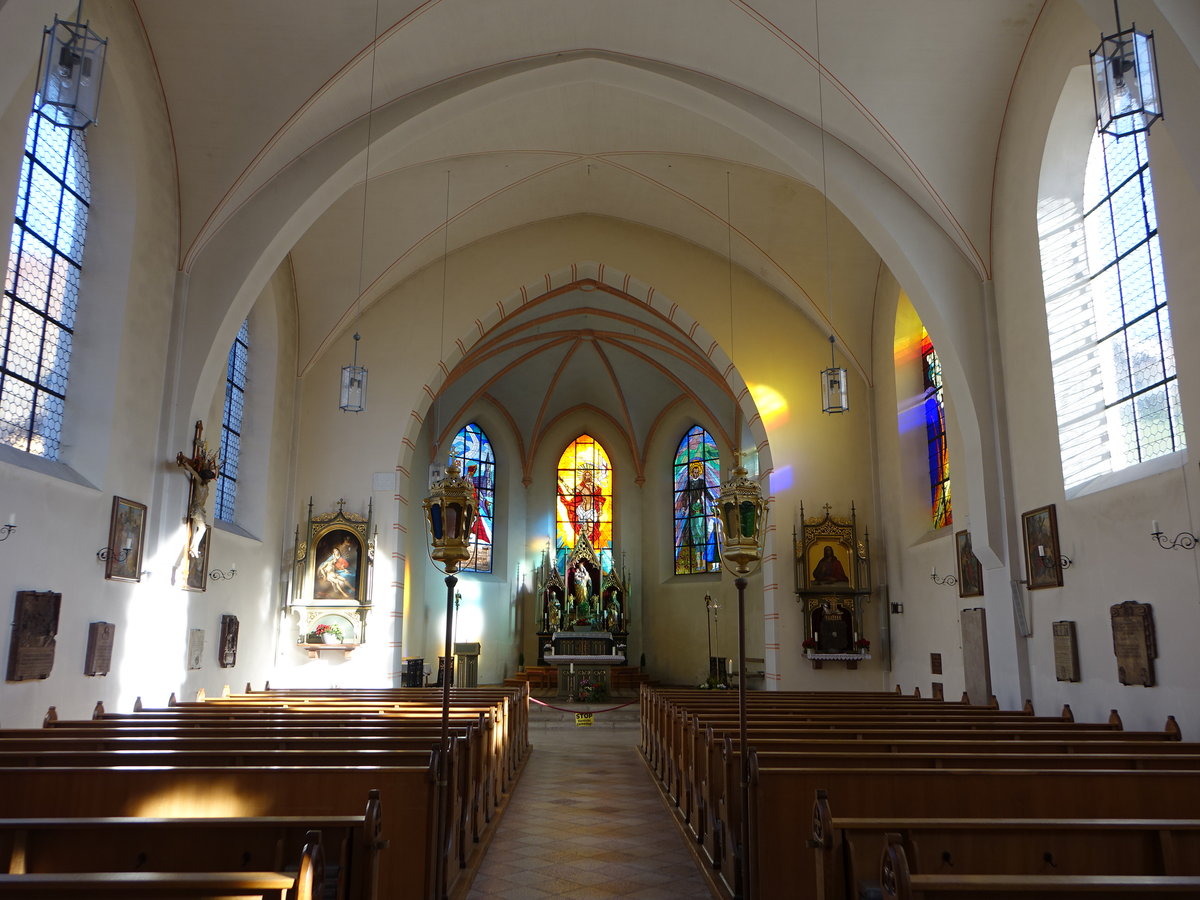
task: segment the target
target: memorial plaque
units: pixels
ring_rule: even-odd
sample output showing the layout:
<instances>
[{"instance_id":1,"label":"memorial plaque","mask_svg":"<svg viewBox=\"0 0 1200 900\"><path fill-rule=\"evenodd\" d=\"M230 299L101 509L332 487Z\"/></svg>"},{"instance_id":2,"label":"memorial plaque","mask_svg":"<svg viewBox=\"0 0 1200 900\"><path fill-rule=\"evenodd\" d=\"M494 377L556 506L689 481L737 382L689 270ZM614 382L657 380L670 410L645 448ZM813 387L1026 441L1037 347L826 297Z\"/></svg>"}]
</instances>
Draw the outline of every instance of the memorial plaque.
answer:
<instances>
[{"instance_id":1,"label":"memorial plaque","mask_svg":"<svg viewBox=\"0 0 1200 900\"><path fill-rule=\"evenodd\" d=\"M1052 631L1056 677L1057 681L1074 682L1080 681L1078 655L1075 626L1075 621L1058 621L1052 623Z\"/></svg>"},{"instance_id":2,"label":"memorial plaque","mask_svg":"<svg viewBox=\"0 0 1200 900\"><path fill-rule=\"evenodd\" d=\"M221 621L219 666L224 668L235 667L238 645L239 622L236 616L230 614L222 615Z\"/></svg>"},{"instance_id":3,"label":"memorial plaque","mask_svg":"<svg viewBox=\"0 0 1200 900\"><path fill-rule=\"evenodd\" d=\"M1153 661L1157 654L1151 605L1132 601L1110 606L1114 653L1117 659L1119 682L1126 685L1140 685L1148 687L1156 684Z\"/></svg>"},{"instance_id":4,"label":"memorial plaque","mask_svg":"<svg viewBox=\"0 0 1200 900\"><path fill-rule=\"evenodd\" d=\"M938 675L943 674L943 670L942 655L939 653L930 653L931 674Z\"/></svg>"},{"instance_id":5,"label":"memorial plaque","mask_svg":"<svg viewBox=\"0 0 1200 900\"><path fill-rule=\"evenodd\" d=\"M202 656L205 639L205 631L202 629L190 629L188 637L188 668L191 670L199 670L202 666Z\"/></svg>"},{"instance_id":6,"label":"memorial plaque","mask_svg":"<svg viewBox=\"0 0 1200 900\"><path fill-rule=\"evenodd\" d=\"M7 681L18 681L48 678L53 664L57 629L62 594L53 592L19 591L16 596L7 673Z\"/></svg>"},{"instance_id":7,"label":"memorial plaque","mask_svg":"<svg viewBox=\"0 0 1200 900\"><path fill-rule=\"evenodd\" d=\"M970 703L976 705L984 705L988 703L992 692L991 687L986 618L986 611L982 608L962 609L960 615L965 685Z\"/></svg>"},{"instance_id":8,"label":"memorial plaque","mask_svg":"<svg viewBox=\"0 0 1200 900\"><path fill-rule=\"evenodd\" d=\"M88 641L85 654L84 674L91 676L105 676L110 672L115 633L115 625L107 622L94 622L89 624Z\"/></svg>"}]
</instances>

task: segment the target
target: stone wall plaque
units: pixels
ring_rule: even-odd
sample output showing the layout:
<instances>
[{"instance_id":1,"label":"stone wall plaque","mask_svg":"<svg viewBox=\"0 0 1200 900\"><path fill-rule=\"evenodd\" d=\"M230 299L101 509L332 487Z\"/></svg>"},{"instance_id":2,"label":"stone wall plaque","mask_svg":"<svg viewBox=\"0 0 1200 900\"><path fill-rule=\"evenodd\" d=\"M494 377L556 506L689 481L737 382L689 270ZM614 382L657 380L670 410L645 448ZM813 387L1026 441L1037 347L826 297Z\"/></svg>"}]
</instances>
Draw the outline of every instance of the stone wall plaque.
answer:
<instances>
[{"instance_id":1,"label":"stone wall plaque","mask_svg":"<svg viewBox=\"0 0 1200 900\"><path fill-rule=\"evenodd\" d=\"M225 668L235 666L237 653L238 642L239 622L236 616L230 614L222 615L221 621L219 666Z\"/></svg>"},{"instance_id":2,"label":"stone wall plaque","mask_svg":"<svg viewBox=\"0 0 1200 900\"><path fill-rule=\"evenodd\" d=\"M1117 661L1120 684L1150 686L1155 685L1154 659L1157 655L1156 640L1151 605L1134 601L1127 601L1110 607L1114 652Z\"/></svg>"},{"instance_id":3,"label":"stone wall plaque","mask_svg":"<svg viewBox=\"0 0 1200 900\"><path fill-rule=\"evenodd\" d=\"M986 619L986 611L982 608L962 609L960 613L965 685L970 703L976 705L987 705L992 692L991 688Z\"/></svg>"},{"instance_id":4,"label":"stone wall plaque","mask_svg":"<svg viewBox=\"0 0 1200 900\"><path fill-rule=\"evenodd\" d=\"M188 666L189 670L199 670L202 666L202 656L205 639L205 631L202 629L190 629L188 635L188 645L187 652Z\"/></svg>"},{"instance_id":5,"label":"stone wall plaque","mask_svg":"<svg viewBox=\"0 0 1200 900\"><path fill-rule=\"evenodd\" d=\"M89 626L87 647L85 653L84 674L90 676L105 676L110 672L115 633L115 624L106 622L92 622Z\"/></svg>"},{"instance_id":6,"label":"stone wall plaque","mask_svg":"<svg viewBox=\"0 0 1200 900\"><path fill-rule=\"evenodd\" d=\"M16 681L44 679L49 676L53 664L61 599L61 593L51 592L19 591L16 596L7 673L7 680Z\"/></svg>"},{"instance_id":7,"label":"stone wall plaque","mask_svg":"<svg viewBox=\"0 0 1200 900\"><path fill-rule=\"evenodd\" d=\"M1074 682L1080 681L1075 622L1071 621L1058 621L1052 623L1052 629L1056 677L1057 681Z\"/></svg>"}]
</instances>

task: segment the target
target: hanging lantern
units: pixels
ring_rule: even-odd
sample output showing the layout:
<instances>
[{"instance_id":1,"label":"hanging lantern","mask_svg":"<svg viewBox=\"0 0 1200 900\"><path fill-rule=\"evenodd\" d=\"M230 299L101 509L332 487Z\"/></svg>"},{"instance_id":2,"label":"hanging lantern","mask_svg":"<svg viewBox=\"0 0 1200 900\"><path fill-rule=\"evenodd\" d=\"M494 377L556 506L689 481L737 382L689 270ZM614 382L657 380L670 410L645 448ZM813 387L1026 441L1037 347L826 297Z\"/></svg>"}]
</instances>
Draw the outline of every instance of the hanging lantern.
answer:
<instances>
[{"instance_id":1,"label":"hanging lantern","mask_svg":"<svg viewBox=\"0 0 1200 900\"><path fill-rule=\"evenodd\" d=\"M735 452L735 466L728 481L723 484L716 502L721 544L721 555L727 567L739 576L748 575L754 563L762 560L766 532L767 502L757 481L749 477L747 471L740 463L740 453Z\"/></svg>"},{"instance_id":2,"label":"hanging lantern","mask_svg":"<svg viewBox=\"0 0 1200 900\"><path fill-rule=\"evenodd\" d=\"M832 414L848 412L849 408L848 401L847 372L845 368L837 367L834 356L835 337L831 335L829 339L831 346L831 362L830 367L821 371L822 401L823 412Z\"/></svg>"},{"instance_id":3,"label":"hanging lantern","mask_svg":"<svg viewBox=\"0 0 1200 900\"><path fill-rule=\"evenodd\" d=\"M470 558L471 552L469 542L472 527L477 512L474 484L462 477L456 461L451 460L443 478L433 485L430 496L423 502L430 539L430 557L449 575L457 572L459 566Z\"/></svg>"},{"instance_id":4,"label":"hanging lantern","mask_svg":"<svg viewBox=\"0 0 1200 900\"><path fill-rule=\"evenodd\" d=\"M73 128L84 129L96 121L107 42L90 29L90 24L59 20L56 15L53 26L45 28L39 67L41 75L36 109L50 117L57 124Z\"/></svg>"},{"instance_id":5,"label":"hanging lantern","mask_svg":"<svg viewBox=\"0 0 1200 900\"><path fill-rule=\"evenodd\" d=\"M1099 47L1090 53L1098 131L1118 138L1147 130L1163 115L1161 105L1152 34L1139 33L1132 27L1122 31L1118 12L1117 33L1102 37Z\"/></svg>"},{"instance_id":6,"label":"hanging lantern","mask_svg":"<svg viewBox=\"0 0 1200 900\"><path fill-rule=\"evenodd\" d=\"M342 367L340 410L348 412L362 412L365 408L365 402L367 382L367 368L357 364L357 351L360 334L356 332L353 337L355 343L354 348L353 364Z\"/></svg>"}]
</instances>

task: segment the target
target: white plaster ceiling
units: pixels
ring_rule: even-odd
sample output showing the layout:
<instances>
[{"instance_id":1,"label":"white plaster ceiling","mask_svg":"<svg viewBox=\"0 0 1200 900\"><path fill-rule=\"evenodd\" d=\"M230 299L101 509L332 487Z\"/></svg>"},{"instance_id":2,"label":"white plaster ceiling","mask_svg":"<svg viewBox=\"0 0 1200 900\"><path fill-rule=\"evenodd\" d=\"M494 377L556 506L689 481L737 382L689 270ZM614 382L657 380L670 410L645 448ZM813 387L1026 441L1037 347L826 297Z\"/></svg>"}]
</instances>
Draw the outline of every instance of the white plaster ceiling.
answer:
<instances>
[{"instance_id":1,"label":"white plaster ceiling","mask_svg":"<svg viewBox=\"0 0 1200 900\"><path fill-rule=\"evenodd\" d=\"M522 225L586 213L661 230L724 257L731 227L734 261L772 286L823 329L834 331L855 366L865 371L880 256L836 207L827 212L821 189L854 190L842 158L863 162L912 200L984 281L989 275L993 167L1010 86L1041 5L1040 0L383 0L206 0L135 0L162 80L177 154L181 206L180 265L186 271L224 225L256 194L339 139L352 148L331 180L330 200L290 251L299 308L299 365L306 372L361 308L442 255L450 170L449 250ZM516 287L497 284L497 297Z\"/></svg>"}]
</instances>

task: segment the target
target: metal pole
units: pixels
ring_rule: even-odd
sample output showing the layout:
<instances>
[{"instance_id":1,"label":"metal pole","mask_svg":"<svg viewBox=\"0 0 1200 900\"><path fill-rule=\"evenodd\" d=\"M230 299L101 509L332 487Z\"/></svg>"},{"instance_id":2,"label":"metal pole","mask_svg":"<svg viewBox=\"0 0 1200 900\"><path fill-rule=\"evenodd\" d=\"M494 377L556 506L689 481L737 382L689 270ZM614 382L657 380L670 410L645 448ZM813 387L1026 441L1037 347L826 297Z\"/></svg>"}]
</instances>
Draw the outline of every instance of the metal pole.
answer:
<instances>
[{"instance_id":1,"label":"metal pole","mask_svg":"<svg viewBox=\"0 0 1200 900\"><path fill-rule=\"evenodd\" d=\"M453 636L455 604L453 591L458 580L454 574L448 574L445 580L447 591L445 654L442 674L443 686L441 736L441 763L439 767L439 789L441 793L441 822L439 826L439 850L436 861L437 869L438 897L447 898L447 879L443 876L450 862L449 839L451 831L450 819L452 813L449 788L451 751L449 729L450 693L453 660L451 643Z\"/></svg>"},{"instance_id":2,"label":"metal pole","mask_svg":"<svg viewBox=\"0 0 1200 900\"><path fill-rule=\"evenodd\" d=\"M708 672L709 676L713 676L712 662L713 658L712 647L712 629L710 612L711 604L711 599L709 595L706 595L706 625L708 633Z\"/></svg>"},{"instance_id":3,"label":"metal pole","mask_svg":"<svg viewBox=\"0 0 1200 900\"><path fill-rule=\"evenodd\" d=\"M744 900L752 900L750 877L750 860L751 856L749 842L750 827L749 820L749 798L750 772L747 739L746 681L746 662L744 596L747 580L739 576L734 582L738 596L738 645L739 667L738 702L738 719L740 748L741 790L741 895Z\"/></svg>"}]
</instances>

